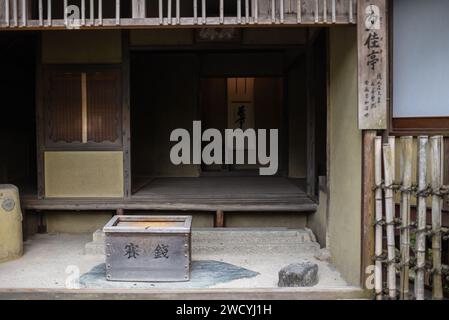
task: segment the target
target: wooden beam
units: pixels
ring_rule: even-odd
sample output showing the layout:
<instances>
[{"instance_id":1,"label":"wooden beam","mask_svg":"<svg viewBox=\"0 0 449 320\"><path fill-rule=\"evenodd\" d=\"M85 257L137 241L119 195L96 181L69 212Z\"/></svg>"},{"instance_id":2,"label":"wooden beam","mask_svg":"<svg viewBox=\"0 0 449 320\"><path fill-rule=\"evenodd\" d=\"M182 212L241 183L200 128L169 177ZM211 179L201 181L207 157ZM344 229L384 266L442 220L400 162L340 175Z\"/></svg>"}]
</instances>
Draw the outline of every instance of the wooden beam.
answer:
<instances>
[{"instance_id":1,"label":"wooden beam","mask_svg":"<svg viewBox=\"0 0 449 320\"><path fill-rule=\"evenodd\" d=\"M367 272L369 267L373 265L374 261L374 229L375 213L374 209L375 199L373 189L375 185L374 164L374 142L377 135L376 131L371 130L363 132L363 167L362 171L363 177L362 193L363 197L362 208L362 243L361 284L362 287L366 288L366 281L368 276Z\"/></svg>"}]
</instances>

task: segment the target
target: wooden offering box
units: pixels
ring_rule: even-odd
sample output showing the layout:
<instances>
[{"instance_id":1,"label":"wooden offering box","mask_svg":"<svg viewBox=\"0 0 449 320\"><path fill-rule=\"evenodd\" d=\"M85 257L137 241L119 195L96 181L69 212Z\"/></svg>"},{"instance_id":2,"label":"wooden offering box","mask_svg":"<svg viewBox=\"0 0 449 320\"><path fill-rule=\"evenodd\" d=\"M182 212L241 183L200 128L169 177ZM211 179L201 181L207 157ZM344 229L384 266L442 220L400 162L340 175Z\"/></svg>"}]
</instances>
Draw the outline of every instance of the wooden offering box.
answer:
<instances>
[{"instance_id":1,"label":"wooden offering box","mask_svg":"<svg viewBox=\"0 0 449 320\"><path fill-rule=\"evenodd\" d=\"M120 215L112 218L103 229L105 233L106 271L106 279L112 281L161 282L189 281L191 265L191 216L124 216Z\"/></svg>"}]
</instances>

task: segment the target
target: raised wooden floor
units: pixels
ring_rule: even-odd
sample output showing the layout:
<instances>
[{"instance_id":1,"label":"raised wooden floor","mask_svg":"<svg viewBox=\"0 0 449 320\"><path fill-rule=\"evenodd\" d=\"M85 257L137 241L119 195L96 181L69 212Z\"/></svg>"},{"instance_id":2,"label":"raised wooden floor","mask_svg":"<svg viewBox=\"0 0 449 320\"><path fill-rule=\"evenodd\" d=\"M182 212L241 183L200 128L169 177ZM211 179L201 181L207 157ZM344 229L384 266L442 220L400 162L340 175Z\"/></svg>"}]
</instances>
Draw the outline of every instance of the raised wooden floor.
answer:
<instances>
[{"instance_id":1,"label":"raised wooden floor","mask_svg":"<svg viewBox=\"0 0 449 320\"><path fill-rule=\"evenodd\" d=\"M108 199L100 198L90 199L86 198L72 199L37 199L36 195L22 195L22 205L24 209L45 210L115 210L119 209L130 210L146 210L217 211L217 210L238 212L249 211L274 212L278 211L291 212L310 212L316 210L317 205L304 191L302 180L295 180L279 177L203 177L199 178L156 178L136 192L128 199Z\"/></svg>"}]
</instances>

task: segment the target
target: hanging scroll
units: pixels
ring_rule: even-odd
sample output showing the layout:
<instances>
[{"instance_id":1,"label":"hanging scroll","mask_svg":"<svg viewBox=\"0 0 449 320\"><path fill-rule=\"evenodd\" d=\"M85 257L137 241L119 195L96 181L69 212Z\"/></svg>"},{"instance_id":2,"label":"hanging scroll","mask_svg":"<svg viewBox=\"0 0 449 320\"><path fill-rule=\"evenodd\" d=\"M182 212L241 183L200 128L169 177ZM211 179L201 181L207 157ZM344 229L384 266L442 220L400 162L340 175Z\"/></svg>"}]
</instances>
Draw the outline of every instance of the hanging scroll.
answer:
<instances>
[{"instance_id":1,"label":"hanging scroll","mask_svg":"<svg viewBox=\"0 0 449 320\"><path fill-rule=\"evenodd\" d=\"M387 70L388 58L387 41L387 31L386 0L361 0L358 4L358 54L359 116L359 129L366 130L387 129L387 85L388 79Z\"/></svg>"}]
</instances>

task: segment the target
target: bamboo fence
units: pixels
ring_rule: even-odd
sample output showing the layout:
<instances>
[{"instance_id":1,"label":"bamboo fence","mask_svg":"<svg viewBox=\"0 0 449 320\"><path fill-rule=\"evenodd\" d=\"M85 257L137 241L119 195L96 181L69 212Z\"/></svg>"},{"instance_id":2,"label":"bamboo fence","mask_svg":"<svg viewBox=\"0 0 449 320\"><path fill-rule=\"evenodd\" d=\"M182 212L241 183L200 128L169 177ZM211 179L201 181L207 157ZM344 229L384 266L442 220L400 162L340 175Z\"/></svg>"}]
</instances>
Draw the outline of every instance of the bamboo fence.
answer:
<instances>
[{"instance_id":1,"label":"bamboo fence","mask_svg":"<svg viewBox=\"0 0 449 320\"><path fill-rule=\"evenodd\" d=\"M375 275L374 288L377 299L398 299L405 300L414 299L418 300L431 299L439 300L443 299L443 284L445 279L449 280L449 266L442 264L442 241L448 239L448 230L442 227L442 216L443 200L449 198L449 186L443 184L444 158L443 136L437 136L431 137L421 136L419 137L402 137L398 139L390 137L385 141L380 137L376 137L374 142L375 208L374 234L375 238ZM411 212L412 205L416 207L416 218L412 219ZM396 206L399 206L399 214L396 216ZM399 161L395 161L398 153ZM428 222L428 214L432 218Z\"/></svg>"}]
</instances>

